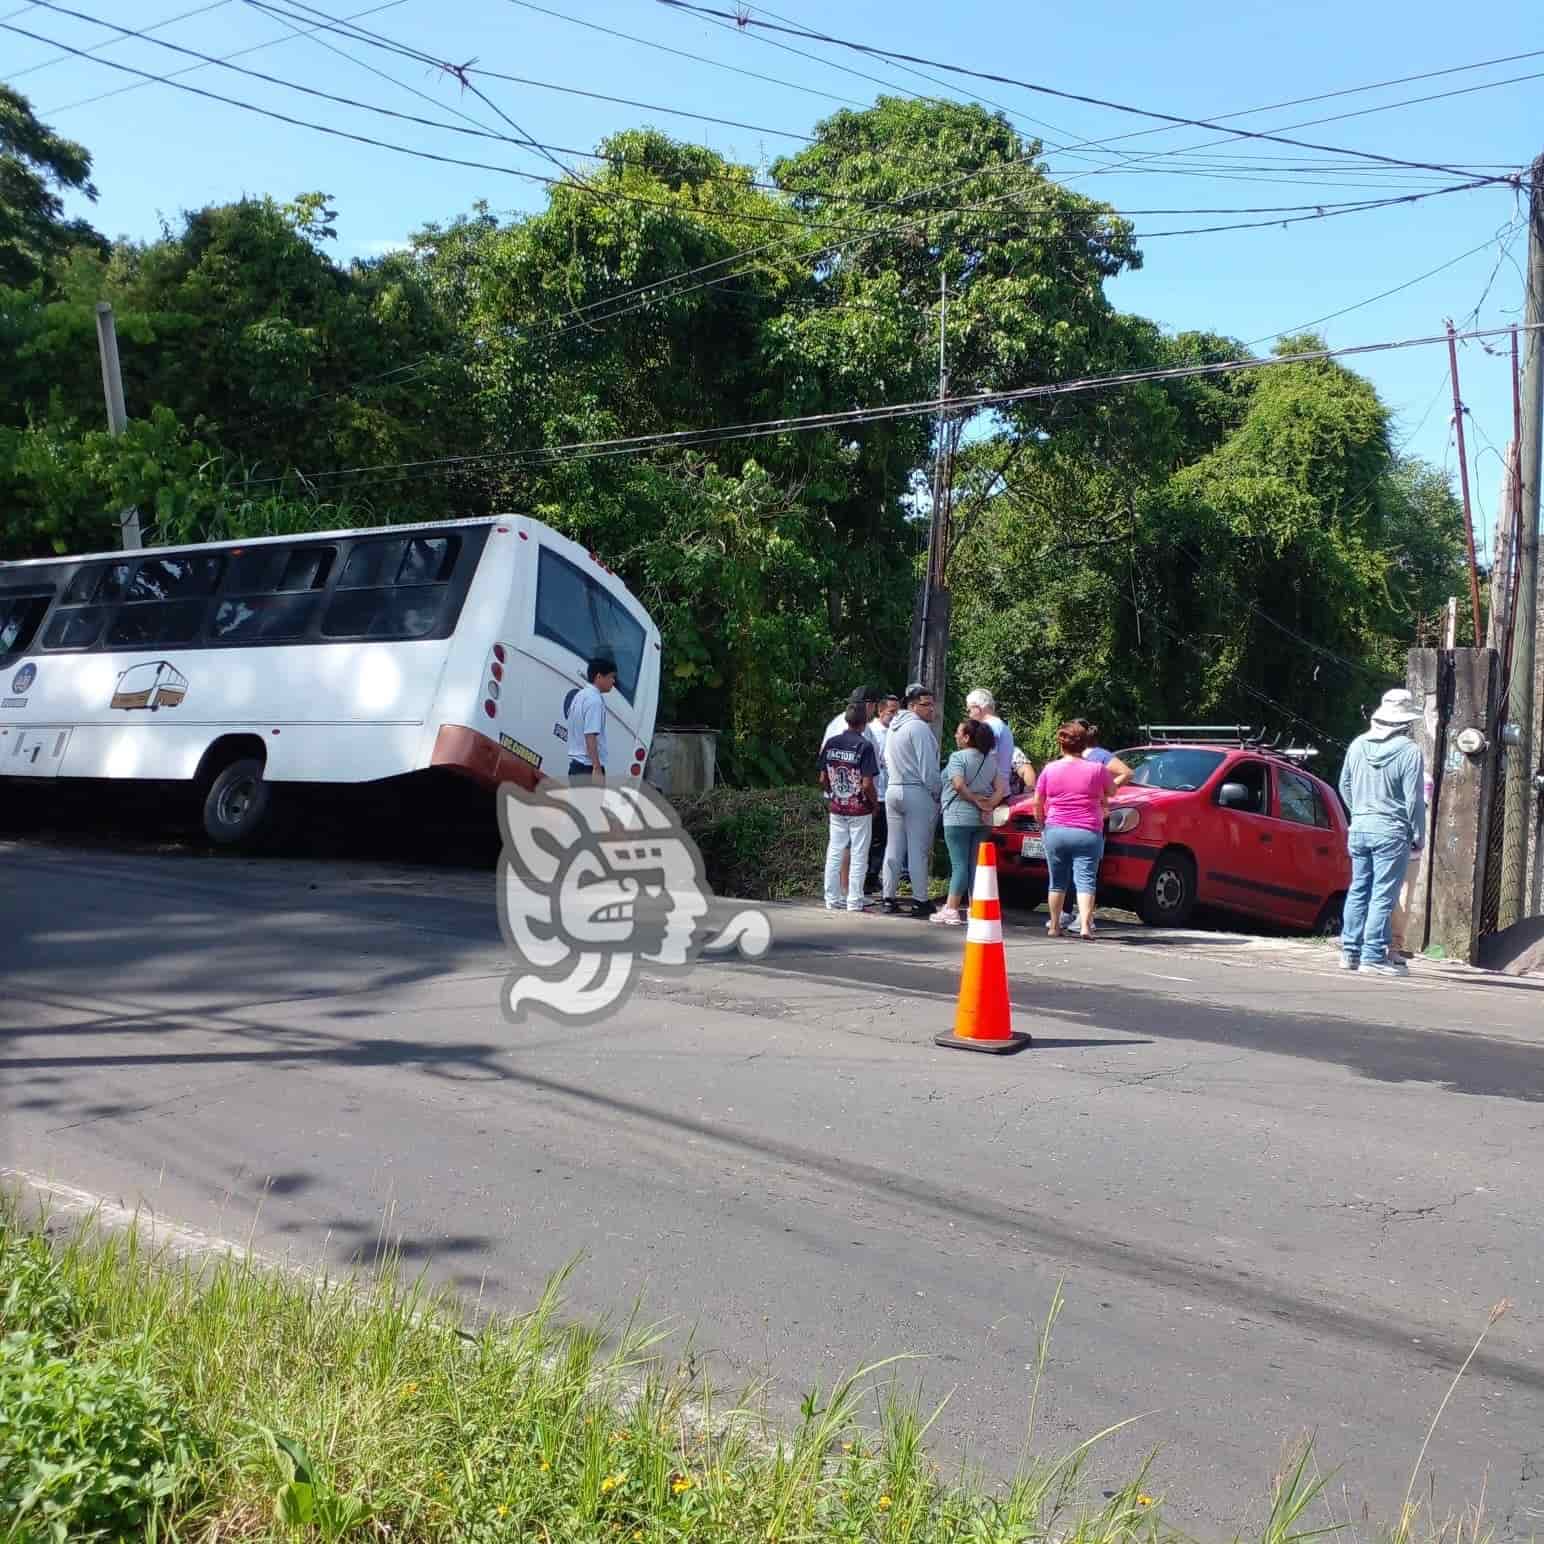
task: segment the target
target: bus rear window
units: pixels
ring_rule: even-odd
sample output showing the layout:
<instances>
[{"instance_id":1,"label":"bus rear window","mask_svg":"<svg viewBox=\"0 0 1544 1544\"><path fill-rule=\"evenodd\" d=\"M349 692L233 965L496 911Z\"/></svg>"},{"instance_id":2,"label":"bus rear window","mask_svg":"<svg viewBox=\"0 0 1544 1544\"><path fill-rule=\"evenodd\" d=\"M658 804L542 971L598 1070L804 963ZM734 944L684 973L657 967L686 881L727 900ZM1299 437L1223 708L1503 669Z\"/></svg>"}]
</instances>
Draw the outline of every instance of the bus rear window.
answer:
<instances>
[{"instance_id":1,"label":"bus rear window","mask_svg":"<svg viewBox=\"0 0 1544 1544\"><path fill-rule=\"evenodd\" d=\"M544 545L539 551L535 616L535 633L572 651L583 662L598 656L611 656L618 665L617 688L629 702L635 701L646 640L645 628L605 587Z\"/></svg>"}]
</instances>

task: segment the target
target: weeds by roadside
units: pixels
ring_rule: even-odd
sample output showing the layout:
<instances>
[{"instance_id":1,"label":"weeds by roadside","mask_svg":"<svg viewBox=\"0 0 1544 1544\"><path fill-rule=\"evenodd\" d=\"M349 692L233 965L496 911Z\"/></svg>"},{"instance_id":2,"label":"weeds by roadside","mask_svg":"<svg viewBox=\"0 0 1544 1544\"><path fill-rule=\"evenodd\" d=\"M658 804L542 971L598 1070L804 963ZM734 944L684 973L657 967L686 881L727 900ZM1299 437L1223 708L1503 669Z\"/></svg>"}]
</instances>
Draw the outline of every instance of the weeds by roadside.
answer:
<instances>
[{"instance_id":1,"label":"weeds by roadside","mask_svg":"<svg viewBox=\"0 0 1544 1544\"><path fill-rule=\"evenodd\" d=\"M238 1256L202 1260L151 1249L138 1229L46 1239L0 1194L0 1541L310 1539L598 1541L622 1544L836 1544L1167 1544L1180 1538L1146 1488L1148 1468L1094 1505L1083 1495L1085 1468L1104 1431L1055 1461L1034 1456L1035 1416L1061 1294L1057 1292L1040 1339L1024 1457L1012 1482L995 1488L970 1473L946 1481L924 1447L932 1417L900 1396L884 1399L877 1431L859 1424L860 1401L877 1366L809 1394L788 1429L773 1424L758 1401L724 1402L687 1357L674 1367L661 1358L662 1330L633 1315L614 1328L561 1323L562 1272L530 1312L472 1325L451 1297L383 1271L367 1282L301 1278ZM1311 1443L1275 1483L1261 1544L1291 1544L1350 1525L1305 1523L1326 1482L1311 1475ZM1436 1525L1408 1499L1391 1544L1444 1544L1453 1527ZM1485 1534L1459 1526L1451 1544L1482 1544Z\"/></svg>"}]
</instances>

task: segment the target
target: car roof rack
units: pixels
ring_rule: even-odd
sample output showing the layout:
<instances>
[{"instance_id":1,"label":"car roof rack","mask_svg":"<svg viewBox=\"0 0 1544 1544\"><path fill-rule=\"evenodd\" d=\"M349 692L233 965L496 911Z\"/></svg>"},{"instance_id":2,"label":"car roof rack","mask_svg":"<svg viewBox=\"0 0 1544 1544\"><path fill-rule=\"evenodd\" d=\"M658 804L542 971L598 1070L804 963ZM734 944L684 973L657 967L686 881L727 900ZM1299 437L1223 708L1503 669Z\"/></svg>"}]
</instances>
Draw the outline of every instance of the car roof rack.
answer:
<instances>
[{"instance_id":1,"label":"car roof rack","mask_svg":"<svg viewBox=\"0 0 1544 1544\"><path fill-rule=\"evenodd\" d=\"M1265 730L1242 724L1142 724L1137 727L1149 745L1185 744L1228 745L1294 761L1306 761L1318 756L1318 748L1311 746L1298 747L1289 740L1283 745L1284 734L1280 732L1268 739Z\"/></svg>"}]
</instances>

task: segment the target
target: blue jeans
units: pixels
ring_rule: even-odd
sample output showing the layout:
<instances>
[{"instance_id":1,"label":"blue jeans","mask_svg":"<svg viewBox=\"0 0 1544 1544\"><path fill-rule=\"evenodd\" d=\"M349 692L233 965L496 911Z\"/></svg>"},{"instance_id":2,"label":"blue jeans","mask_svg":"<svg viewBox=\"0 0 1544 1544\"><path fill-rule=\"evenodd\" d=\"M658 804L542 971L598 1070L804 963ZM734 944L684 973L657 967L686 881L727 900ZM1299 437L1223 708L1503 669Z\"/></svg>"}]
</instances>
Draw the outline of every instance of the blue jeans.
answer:
<instances>
[{"instance_id":1,"label":"blue jeans","mask_svg":"<svg viewBox=\"0 0 1544 1544\"><path fill-rule=\"evenodd\" d=\"M1392 911L1409 861L1410 846L1408 837L1351 831L1348 836L1348 850L1352 865L1352 879L1344 908L1341 946L1344 957L1371 965L1387 960Z\"/></svg>"},{"instance_id":2,"label":"blue jeans","mask_svg":"<svg viewBox=\"0 0 1544 1544\"><path fill-rule=\"evenodd\" d=\"M1104 849L1104 833L1074 827L1052 826L1045 829L1043 835L1045 854L1049 871L1049 892L1065 895L1072 889L1074 880L1077 894L1096 894L1098 872Z\"/></svg>"},{"instance_id":3,"label":"blue jeans","mask_svg":"<svg viewBox=\"0 0 1544 1544\"><path fill-rule=\"evenodd\" d=\"M952 868L949 884L949 894L969 901L980 844L986 836L987 828L977 825L944 825L943 833Z\"/></svg>"}]
</instances>

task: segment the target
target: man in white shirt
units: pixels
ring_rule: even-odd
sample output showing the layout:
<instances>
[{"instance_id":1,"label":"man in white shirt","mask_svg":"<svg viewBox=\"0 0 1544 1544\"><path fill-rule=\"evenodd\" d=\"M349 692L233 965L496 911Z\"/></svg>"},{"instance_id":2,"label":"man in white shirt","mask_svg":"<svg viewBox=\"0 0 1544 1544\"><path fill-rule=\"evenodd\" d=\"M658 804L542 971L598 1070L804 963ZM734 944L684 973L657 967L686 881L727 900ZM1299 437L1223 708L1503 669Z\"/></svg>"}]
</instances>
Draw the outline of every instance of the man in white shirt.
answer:
<instances>
[{"instance_id":1,"label":"man in white shirt","mask_svg":"<svg viewBox=\"0 0 1544 1544\"><path fill-rule=\"evenodd\" d=\"M603 783L607 759L606 726L607 713L603 695L615 689L618 665L610 657L598 657L588 661L587 672L588 684L573 695L566 714L567 741L569 748L568 778L587 777Z\"/></svg>"},{"instance_id":2,"label":"man in white shirt","mask_svg":"<svg viewBox=\"0 0 1544 1544\"><path fill-rule=\"evenodd\" d=\"M874 814L865 889L866 894L877 893L881 887L881 873L888 840L884 798L888 782L886 751L890 723L900 709L900 699L893 694L878 693L865 732L875 746L879 769L876 787L878 806Z\"/></svg>"},{"instance_id":3,"label":"man in white shirt","mask_svg":"<svg viewBox=\"0 0 1544 1544\"><path fill-rule=\"evenodd\" d=\"M971 719L985 723L995 737L998 763L1004 782L1004 787L1008 785L1013 773L1013 761L1014 745L1013 736L1005 723L996 713L995 699L989 691L979 688L970 692L966 699L967 713Z\"/></svg>"}]
</instances>

